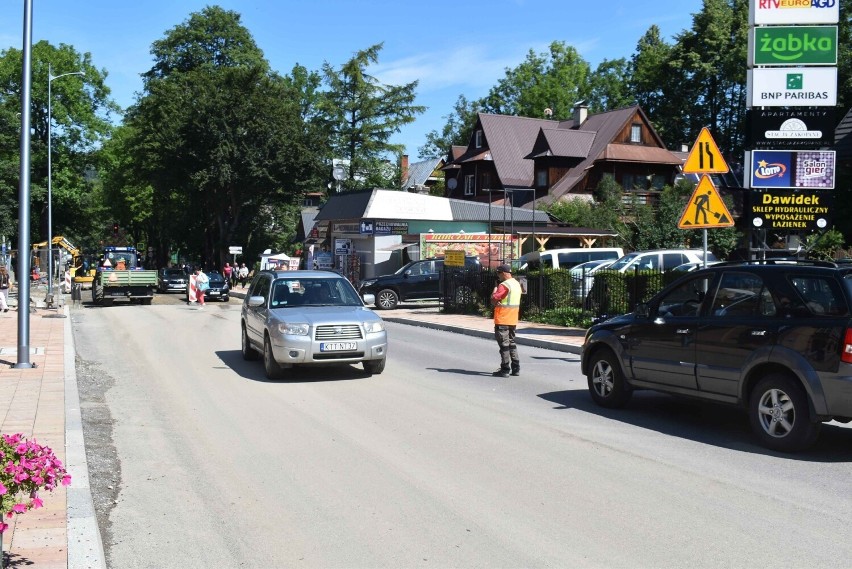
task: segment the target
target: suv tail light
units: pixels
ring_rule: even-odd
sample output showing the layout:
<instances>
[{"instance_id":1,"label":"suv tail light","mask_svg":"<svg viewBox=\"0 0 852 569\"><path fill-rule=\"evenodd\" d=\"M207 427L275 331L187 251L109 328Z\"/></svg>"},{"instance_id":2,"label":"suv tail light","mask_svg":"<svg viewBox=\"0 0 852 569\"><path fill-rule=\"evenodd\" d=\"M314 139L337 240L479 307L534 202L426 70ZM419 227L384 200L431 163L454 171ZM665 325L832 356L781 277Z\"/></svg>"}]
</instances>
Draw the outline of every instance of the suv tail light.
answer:
<instances>
[{"instance_id":1,"label":"suv tail light","mask_svg":"<svg viewBox=\"0 0 852 569\"><path fill-rule=\"evenodd\" d=\"M852 363L852 328L846 328L845 334L843 348L841 356L841 360L846 363Z\"/></svg>"}]
</instances>

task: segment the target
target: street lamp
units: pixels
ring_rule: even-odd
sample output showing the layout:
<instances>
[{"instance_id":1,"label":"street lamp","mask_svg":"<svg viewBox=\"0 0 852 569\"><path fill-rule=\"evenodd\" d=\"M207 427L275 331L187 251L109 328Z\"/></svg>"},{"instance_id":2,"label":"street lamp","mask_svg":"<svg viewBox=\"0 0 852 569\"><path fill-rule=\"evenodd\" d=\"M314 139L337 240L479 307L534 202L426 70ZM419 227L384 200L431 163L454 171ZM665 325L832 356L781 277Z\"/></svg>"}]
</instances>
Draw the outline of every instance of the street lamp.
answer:
<instances>
[{"instance_id":1,"label":"street lamp","mask_svg":"<svg viewBox=\"0 0 852 569\"><path fill-rule=\"evenodd\" d=\"M52 68L49 62L48 73L48 151L47 157L48 177L48 237L47 241L48 253L48 286L47 295L49 304L53 304L53 283L52 230L52 156L51 152L52 144L52 120L51 116L52 104L52 98L51 85L53 80L66 76L73 75L79 75L83 76L84 72L80 71L64 73L56 76L52 75Z\"/></svg>"}]
</instances>

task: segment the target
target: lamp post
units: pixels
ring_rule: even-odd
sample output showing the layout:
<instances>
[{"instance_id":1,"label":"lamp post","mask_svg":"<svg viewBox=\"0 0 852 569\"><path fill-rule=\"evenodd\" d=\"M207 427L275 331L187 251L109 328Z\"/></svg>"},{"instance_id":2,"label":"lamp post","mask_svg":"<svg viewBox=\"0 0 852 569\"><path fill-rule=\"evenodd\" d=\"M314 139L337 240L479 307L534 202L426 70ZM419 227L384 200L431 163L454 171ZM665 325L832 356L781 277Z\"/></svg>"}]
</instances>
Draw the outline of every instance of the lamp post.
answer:
<instances>
[{"instance_id":1,"label":"lamp post","mask_svg":"<svg viewBox=\"0 0 852 569\"><path fill-rule=\"evenodd\" d=\"M56 76L52 75L52 67L49 62L48 71L48 134L48 151L47 158L48 180L47 188L48 192L48 237L47 241L48 253L48 287L47 294L49 303L53 304L53 283L52 230L52 125L52 118L51 114L52 110L52 96L51 85L53 80L66 76L73 75L84 75L84 72L80 71L64 73Z\"/></svg>"}]
</instances>

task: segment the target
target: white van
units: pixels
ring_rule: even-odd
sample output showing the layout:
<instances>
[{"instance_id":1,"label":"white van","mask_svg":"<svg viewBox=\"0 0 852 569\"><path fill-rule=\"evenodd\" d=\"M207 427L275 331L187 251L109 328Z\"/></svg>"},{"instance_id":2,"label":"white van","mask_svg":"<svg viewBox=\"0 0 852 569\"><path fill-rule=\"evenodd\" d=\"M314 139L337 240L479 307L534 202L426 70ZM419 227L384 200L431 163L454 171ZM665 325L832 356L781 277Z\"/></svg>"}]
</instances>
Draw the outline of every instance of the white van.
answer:
<instances>
[{"instance_id":1,"label":"white van","mask_svg":"<svg viewBox=\"0 0 852 569\"><path fill-rule=\"evenodd\" d=\"M518 268L523 269L537 270L542 268L551 269L571 269L582 262L603 260L617 260L624 255L622 248L591 247L593 248L565 248L525 254L518 261Z\"/></svg>"}]
</instances>

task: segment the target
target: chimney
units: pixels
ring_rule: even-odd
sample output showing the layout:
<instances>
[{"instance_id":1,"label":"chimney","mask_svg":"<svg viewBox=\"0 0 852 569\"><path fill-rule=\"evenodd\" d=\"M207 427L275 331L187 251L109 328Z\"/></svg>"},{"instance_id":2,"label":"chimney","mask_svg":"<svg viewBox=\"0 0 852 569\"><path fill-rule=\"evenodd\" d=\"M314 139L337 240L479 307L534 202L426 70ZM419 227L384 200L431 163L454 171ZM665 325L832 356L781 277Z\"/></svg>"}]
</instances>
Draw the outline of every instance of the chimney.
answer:
<instances>
[{"instance_id":1,"label":"chimney","mask_svg":"<svg viewBox=\"0 0 852 569\"><path fill-rule=\"evenodd\" d=\"M579 129L588 117L588 106L585 100L582 100L575 103L573 110L573 129Z\"/></svg>"},{"instance_id":2,"label":"chimney","mask_svg":"<svg viewBox=\"0 0 852 569\"><path fill-rule=\"evenodd\" d=\"M401 166L400 164L401 172L401 179L404 187L409 177L409 157L406 153L401 156Z\"/></svg>"}]
</instances>

